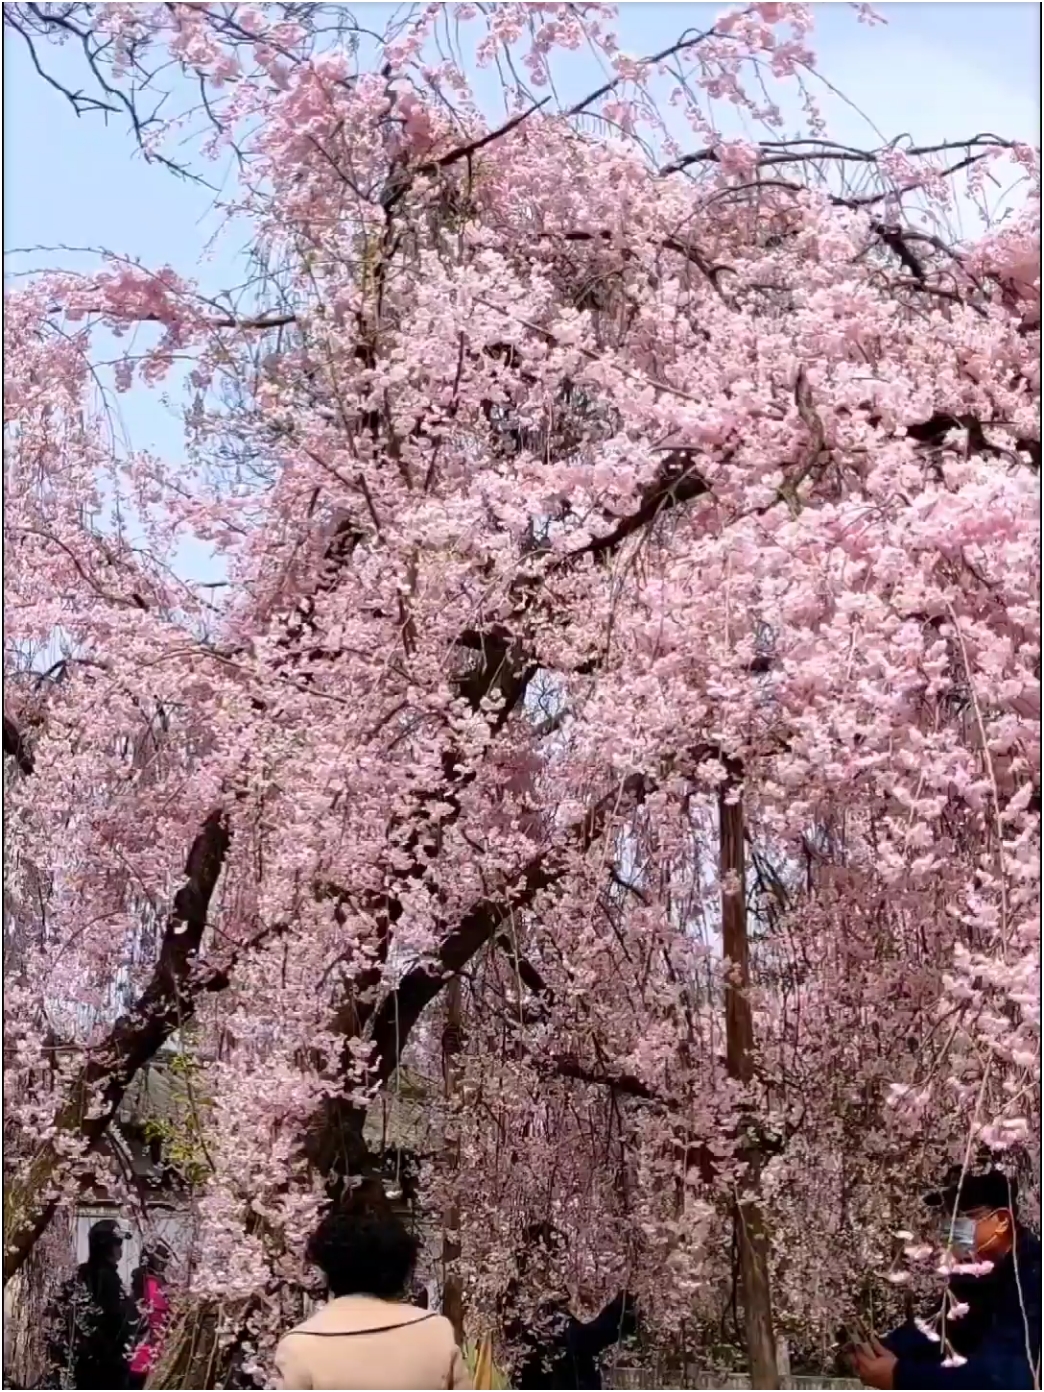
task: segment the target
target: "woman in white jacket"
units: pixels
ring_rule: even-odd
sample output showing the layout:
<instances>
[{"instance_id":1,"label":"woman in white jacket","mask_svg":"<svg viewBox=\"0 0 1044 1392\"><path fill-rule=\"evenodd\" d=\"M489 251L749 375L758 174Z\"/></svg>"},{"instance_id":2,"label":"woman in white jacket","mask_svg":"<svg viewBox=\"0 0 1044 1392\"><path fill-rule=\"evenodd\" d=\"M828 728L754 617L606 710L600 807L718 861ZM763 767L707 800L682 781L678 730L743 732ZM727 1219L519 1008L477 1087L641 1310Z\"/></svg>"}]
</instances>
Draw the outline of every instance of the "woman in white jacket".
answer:
<instances>
[{"instance_id":1,"label":"woman in white jacket","mask_svg":"<svg viewBox=\"0 0 1044 1392\"><path fill-rule=\"evenodd\" d=\"M387 1204L359 1194L346 1208L331 1212L320 1224L309 1244L308 1258L324 1272L331 1298L328 1303L283 1338L276 1352L276 1387L284 1389L464 1389L472 1386L450 1322L436 1313L402 1302L416 1263L418 1243Z\"/></svg>"}]
</instances>

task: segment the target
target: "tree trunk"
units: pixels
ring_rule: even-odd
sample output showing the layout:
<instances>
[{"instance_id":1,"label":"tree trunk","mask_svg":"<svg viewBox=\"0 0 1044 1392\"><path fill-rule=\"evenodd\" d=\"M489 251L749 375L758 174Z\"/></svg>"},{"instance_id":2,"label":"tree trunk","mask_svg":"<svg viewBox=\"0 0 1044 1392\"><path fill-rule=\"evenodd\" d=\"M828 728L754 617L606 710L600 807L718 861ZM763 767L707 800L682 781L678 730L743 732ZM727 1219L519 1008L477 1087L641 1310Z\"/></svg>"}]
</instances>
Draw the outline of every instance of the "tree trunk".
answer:
<instances>
[{"instance_id":1,"label":"tree trunk","mask_svg":"<svg viewBox=\"0 0 1044 1392\"><path fill-rule=\"evenodd\" d=\"M447 1176L451 1185L456 1185L459 1167L459 1131L457 1113L459 1077L458 1058L462 1042L463 1001L461 979L455 975L446 987L446 1015L442 1041L444 1088L447 1123L444 1141L444 1152ZM455 1200L450 1200L444 1212L442 1255L443 1274L442 1313L453 1325L458 1345L464 1342L463 1294L458 1265L461 1253L459 1238L460 1215Z\"/></svg>"},{"instance_id":2,"label":"tree trunk","mask_svg":"<svg viewBox=\"0 0 1044 1392\"><path fill-rule=\"evenodd\" d=\"M729 964L725 992L727 1066L730 1076L746 1086L752 1080L754 1043L752 1015L748 995L750 980L746 909L742 785L739 770L733 767L719 794L720 864L722 887L723 950ZM772 1317L768 1235L760 1199L760 1183L763 1158L759 1147L747 1132L743 1138L739 1154L746 1168L735 1210L736 1237L740 1259L740 1278L746 1346L752 1389L774 1389L780 1387Z\"/></svg>"}]
</instances>

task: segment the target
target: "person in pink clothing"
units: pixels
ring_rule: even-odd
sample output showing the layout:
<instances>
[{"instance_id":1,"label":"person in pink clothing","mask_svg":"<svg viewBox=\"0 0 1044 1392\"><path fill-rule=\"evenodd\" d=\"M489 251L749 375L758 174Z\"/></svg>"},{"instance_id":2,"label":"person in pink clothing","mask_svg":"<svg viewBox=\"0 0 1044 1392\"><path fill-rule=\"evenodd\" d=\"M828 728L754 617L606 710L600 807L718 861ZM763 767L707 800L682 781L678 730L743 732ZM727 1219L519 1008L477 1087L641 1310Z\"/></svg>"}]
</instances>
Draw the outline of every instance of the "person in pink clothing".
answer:
<instances>
[{"instance_id":1,"label":"person in pink clothing","mask_svg":"<svg viewBox=\"0 0 1044 1392\"><path fill-rule=\"evenodd\" d=\"M150 1371L157 1357L169 1316L170 1309L165 1276L171 1257L170 1249L160 1242L143 1251L141 1263L132 1276L132 1297L139 1311L142 1335L130 1357L128 1387L133 1388L144 1388Z\"/></svg>"}]
</instances>

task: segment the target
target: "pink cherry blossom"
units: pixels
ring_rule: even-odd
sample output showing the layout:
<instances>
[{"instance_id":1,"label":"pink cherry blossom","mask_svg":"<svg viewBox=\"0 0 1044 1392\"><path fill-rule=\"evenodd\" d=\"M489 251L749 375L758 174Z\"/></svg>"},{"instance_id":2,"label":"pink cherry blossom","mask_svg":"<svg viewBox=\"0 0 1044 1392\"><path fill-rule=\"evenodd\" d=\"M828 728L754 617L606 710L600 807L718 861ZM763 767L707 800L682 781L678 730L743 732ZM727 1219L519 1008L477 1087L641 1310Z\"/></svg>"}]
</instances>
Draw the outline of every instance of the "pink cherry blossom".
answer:
<instances>
[{"instance_id":1,"label":"pink cherry blossom","mask_svg":"<svg viewBox=\"0 0 1044 1392\"><path fill-rule=\"evenodd\" d=\"M970 167L909 141L865 153L866 183L851 197L810 106L810 144L728 139L711 117L722 98L770 128L811 61L809 7L769 3L733 11L666 57L623 55L604 6L422 7L391 33L378 63L264 7L99 6L107 78L174 63L206 97L207 127L192 156L233 166L221 208L254 255L251 290L207 297L186 267L142 267L114 251L90 271L44 273L7 289L5 343L5 842L11 946L5 984L5 1135L19 1215L8 1236L8 1274L107 1163L97 1145L130 1082L165 1043L192 1073L199 1251L189 1296L248 1304L237 1352L260 1380L290 1304L310 1285L303 1248L368 1114L370 1138L407 1123L425 1211L457 1214L469 1325L492 1326L527 1225L551 1220L566 1241L520 1284L523 1302L563 1287L581 1312L624 1287L638 1296L648 1339L663 1348L718 1327L734 1280L730 1228L737 1197L757 1189L768 1220L776 1318L823 1347L872 1272L887 1310L927 1274L894 1267L897 1239L916 1265L917 1189L977 1146L1040 1175L1039 157L991 136L968 146ZM1018 168L1027 197L1002 228L959 244L942 235L947 211L981 158ZM187 389L183 449L166 459L119 442L114 392ZM723 955L722 904L747 904L754 1039L742 1074L728 1054L723 1002L744 965ZM586 101L559 101L558 67L593 46L608 76ZM150 156L178 163L197 126L166 108L148 134ZM743 876L719 862L722 822L741 804L747 838ZM669 129L653 95L666 62L684 64ZM214 573L185 575L177 557L186 539L211 550ZM462 981L463 1027L448 1030L442 986ZM470 84L480 69L501 100L496 117Z\"/></svg>"}]
</instances>

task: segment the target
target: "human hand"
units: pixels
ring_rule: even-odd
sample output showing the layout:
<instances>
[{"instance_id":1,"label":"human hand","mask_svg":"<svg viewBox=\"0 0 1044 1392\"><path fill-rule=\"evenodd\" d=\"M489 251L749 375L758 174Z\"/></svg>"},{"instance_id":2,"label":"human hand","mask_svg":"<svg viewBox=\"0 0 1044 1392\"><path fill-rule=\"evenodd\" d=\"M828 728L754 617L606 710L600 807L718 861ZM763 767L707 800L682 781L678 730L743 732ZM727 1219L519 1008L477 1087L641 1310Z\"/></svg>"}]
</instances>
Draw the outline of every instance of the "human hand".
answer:
<instances>
[{"instance_id":1,"label":"human hand","mask_svg":"<svg viewBox=\"0 0 1044 1392\"><path fill-rule=\"evenodd\" d=\"M865 1386L888 1390L894 1388L894 1377L897 1359L876 1337L871 1337L870 1341L856 1348L853 1355L853 1366L857 1376Z\"/></svg>"}]
</instances>

